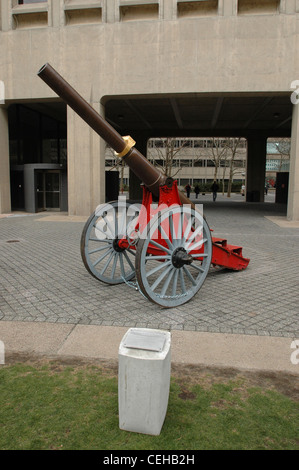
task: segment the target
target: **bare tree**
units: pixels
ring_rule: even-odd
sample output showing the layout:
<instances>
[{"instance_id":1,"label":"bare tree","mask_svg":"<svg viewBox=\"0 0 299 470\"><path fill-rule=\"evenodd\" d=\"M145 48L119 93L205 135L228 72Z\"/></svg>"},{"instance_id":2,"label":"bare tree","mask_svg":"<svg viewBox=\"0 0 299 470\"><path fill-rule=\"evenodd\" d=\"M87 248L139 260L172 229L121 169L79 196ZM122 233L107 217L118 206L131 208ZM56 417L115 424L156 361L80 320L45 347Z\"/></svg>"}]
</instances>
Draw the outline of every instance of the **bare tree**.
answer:
<instances>
[{"instance_id":1,"label":"bare tree","mask_svg":"<svg viewBox=\"0 0 299 470\"><path fill-rule=\"evenodd\" d=\"M213 178L215 180L217 180L219 168L224 165L224 169L222 177L224 181L226 163L228 154L227 149L226 143L226 139L220 138L214 138L210 139L206 139L209 144L210 142L210 146L206 147L204 151L201 148L199 157L201 157L194 160L194 164L203 158L205 158L213 162L214 171Z\"/></svg>"},{"instance_id":2,"label":"bare tree","mask_svg":"<svg viewBox=\"0 0 299 470\"><path fill-rule=\"evenodd\" d=\"M280 155L280 159L278 171L282 171L283 164L290 159L291 143L290 139L288 138L281 138L274 142L275 147L277 151Z\"/></svg>"},{"instance_id":3,"label":"bare tree","mask_svg":"<svg viewBox=\"0 0 299 470\"><path fill-rule=\"evenodd\" d=\"M186 145L189 140L188 139L184 139L181 144L177 147L177 141L182 139L167 137L157 141L153 140L153 147L148 147L147 158L151 160L153 164L161 169L163 173L170 177L174 177L181 170L181 166L178 163L178 158L182 150Z\"/></svg>"},{"instance_id":4,"label":"bare tree","mask_svg":"<svg viewBox=\"0 0 299 470\"><path fill-rule=\"evenodd\" d=\"M213 141L212 150L212 157L211 159L214 163L214 180L217 180L218 170L219 169L221 165L221 161L224 160L226 161L227 157L227 151L226 138L225 140L221 138L213 138L212 143Z\"/></svg>"},{"instance_id":5,"label":"bare tree","mask_svg":"<svg viewBox=\"0 0 299 470\"><path fill-rule=\"evenodd\" d=\"M232 183L233 181L234 175L237 169L235 166L235 158L238 152L240 144L241 139L240 137L238 138L230 138L226 139L226 145L228 150L230 154L229 165L229 176L228 180L227 197L231 196Z\"/></svg>"},{"instance_id":6,"label":"bare tree","mask_svg":"<svg viewBox=\"0 0 299 470\"><path fill-rule=\"evenodd\" d=\"M193 158L193 165L203 159L212 161L214 169L213 174L213 179L216 180L222 177L223 194L226 171L229 170L228 187L228 191L227 196L230 197L233 179L235 174L240 171L240 167L236 165L236 157L239 153L241 138L231 138L215 137L206 140L207 144L204 148L200 147L192 148ZM148 158L166 174L169 176L176 176L183 167L179 162L179 158L185 156L182 151L185 147L189 147L191 139L187 138L183 139L170 137L157 140L153 140L153 146L148 146ZM222 166L223 172L219 176L219 170ZM242 161L244 160L242 154ZM242 171L244 170L242 166Z\"/></svg>"}]
</instances>

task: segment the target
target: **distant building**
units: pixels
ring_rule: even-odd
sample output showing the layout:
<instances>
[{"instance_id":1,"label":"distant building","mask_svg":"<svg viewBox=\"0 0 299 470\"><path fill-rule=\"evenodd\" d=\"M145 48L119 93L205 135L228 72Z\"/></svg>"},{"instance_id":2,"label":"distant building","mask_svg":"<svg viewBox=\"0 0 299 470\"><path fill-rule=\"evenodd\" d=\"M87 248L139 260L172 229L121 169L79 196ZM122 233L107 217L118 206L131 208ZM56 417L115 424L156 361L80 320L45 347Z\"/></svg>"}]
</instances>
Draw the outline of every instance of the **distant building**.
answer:
<instances>
[{"instance_id":1,"label":"distant building","mask_svg":"<svg viewBox=\"0 0 299 470\"><path fill-rule=\"evenodd\" d=\"M241 139L236 144L236 152L232 163L232 154L228 146L228 138L180 138L171 139L161 138L153 138L148 141L147 152L147 159L167 173L165 166L169 163L172 167L168 174L178 181L178 185L183 189L188 182L193 187L197 184L211 184L215 178L215 168L217 165L216 180L224 182L226 188L230 175L230 167L232 167L232 174L233 182L243 184L246 179L247 145L246 139ZM289 172L290 162L290 139L280 139L269 139L267 146L266 173L266 182L270 182L270 186L274 186L277 172ZM114 154L111 148L107 147L105 159L106 165L106 171L119 171L120 177L125 186L129 186L129 169L125 166L121 172L120 161Z\"/></svg>"}]
</instances>

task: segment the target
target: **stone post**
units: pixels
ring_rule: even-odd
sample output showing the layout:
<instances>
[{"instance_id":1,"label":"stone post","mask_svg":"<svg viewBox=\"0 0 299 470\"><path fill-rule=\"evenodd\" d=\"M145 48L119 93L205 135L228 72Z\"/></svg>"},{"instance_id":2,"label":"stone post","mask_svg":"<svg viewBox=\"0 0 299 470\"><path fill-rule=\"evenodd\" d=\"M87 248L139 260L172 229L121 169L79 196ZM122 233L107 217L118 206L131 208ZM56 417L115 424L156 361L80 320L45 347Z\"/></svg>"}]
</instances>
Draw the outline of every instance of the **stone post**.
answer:
<instances>
[{"instance_id":1,"label":"stone post","mask_svg":"<svg viewBox=\"0 0 299 470\"><path fill-rule=\"evenodd\" d=\"M287 215L287 220L299 221L299 104L297 104L293 106L292 128L291 139L291 152L290 159L289 182L288 202Z\"/></svg>"}]
</instances>

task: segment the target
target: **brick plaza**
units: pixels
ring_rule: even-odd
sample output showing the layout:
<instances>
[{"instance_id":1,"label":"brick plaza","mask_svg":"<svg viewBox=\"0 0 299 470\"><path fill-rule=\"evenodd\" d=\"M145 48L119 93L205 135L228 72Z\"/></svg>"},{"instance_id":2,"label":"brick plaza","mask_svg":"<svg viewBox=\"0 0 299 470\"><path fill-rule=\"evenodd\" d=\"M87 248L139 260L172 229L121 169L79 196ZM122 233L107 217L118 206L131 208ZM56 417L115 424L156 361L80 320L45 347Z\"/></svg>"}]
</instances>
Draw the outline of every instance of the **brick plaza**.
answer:
<instances>
[{"instance_id":1,"label":"brick plaza","mask_svg":"<svg viewBox=\"0 0 299 470\"><path fill-rule=\"evenodd\" d=\"M294 338L299 336L298 320L299 306L299 227L281 226L273 222L270 217L285 218L285 207L269 203L259 204L242 202L236 195L230 202L220 196L215 204L207 195L200 203L204 203L204 212L214 236L227 238L228 243L243 246L243 255L251 260L247 270L240 272L231 272L221 269L211 268L203 287L189 303L175 308L163 309L144 298L140 292L124 284L113 286L106 285L95 279L87 272L82 262L80 252L80 238L84 223L82 218L68 217L62 214L41 213L33 215L18 214L0 219L0 321L44 322L74 324L157 328L161 329L262 335Z\"/></svg>"}]
</instances>

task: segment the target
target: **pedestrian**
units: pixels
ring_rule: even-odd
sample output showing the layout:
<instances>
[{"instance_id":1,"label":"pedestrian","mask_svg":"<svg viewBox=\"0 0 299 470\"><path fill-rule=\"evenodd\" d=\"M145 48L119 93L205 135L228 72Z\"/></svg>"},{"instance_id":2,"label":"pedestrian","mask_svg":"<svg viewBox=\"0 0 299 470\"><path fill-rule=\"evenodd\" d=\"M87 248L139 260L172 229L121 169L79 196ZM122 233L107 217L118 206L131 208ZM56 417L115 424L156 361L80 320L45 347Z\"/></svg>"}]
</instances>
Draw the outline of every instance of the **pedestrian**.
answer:
<instances>
[{"instance_id":1,"label":"pedestrian","mask_svg":"<svg viewBox=\"0 0 299 470\"><path fill-rule=\"evenodd\" d=\"M187 192L187 196L189 199L190 195L191 187L189 183L185 186L186 194Z\"/></svg>"},{"instance_id":2,"label":"pedestrian","mask_svg":"<svg viewBox=\"0 0 299 470\"><path fill-rule=\"evenodd\" d=\"M199 195L200 190L198 185L196 185L194 189L196 196L196 200L198 197L198 193Z\"/></svg>"},{"instance_id":3,"label":"pedestrian","mask_svg":"<svg viewBox=\"0 0 299 470\"><path fill-rule=\"evenodd\" d=\"M215 179L212 185L211 189L213 193L213 200L215 203L217 196L217 192L219 189L219 187L216 181Z\"/></svg>"}]
</instances>

